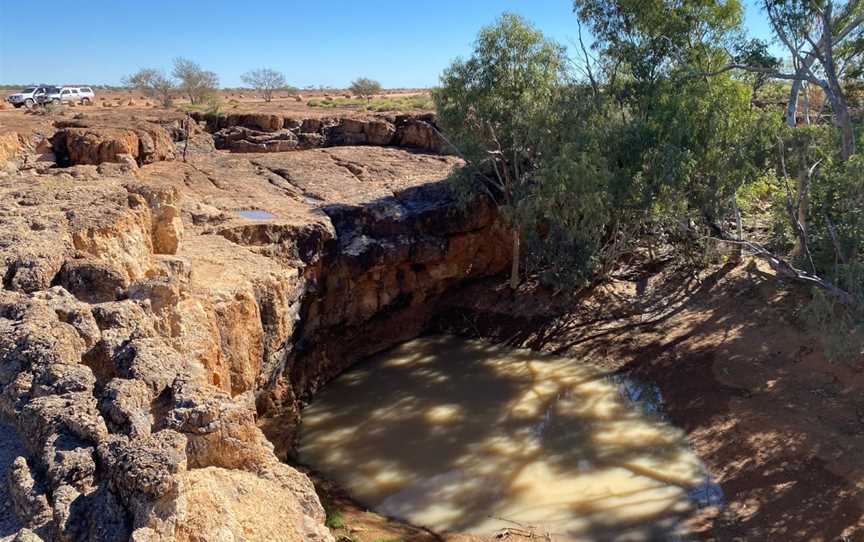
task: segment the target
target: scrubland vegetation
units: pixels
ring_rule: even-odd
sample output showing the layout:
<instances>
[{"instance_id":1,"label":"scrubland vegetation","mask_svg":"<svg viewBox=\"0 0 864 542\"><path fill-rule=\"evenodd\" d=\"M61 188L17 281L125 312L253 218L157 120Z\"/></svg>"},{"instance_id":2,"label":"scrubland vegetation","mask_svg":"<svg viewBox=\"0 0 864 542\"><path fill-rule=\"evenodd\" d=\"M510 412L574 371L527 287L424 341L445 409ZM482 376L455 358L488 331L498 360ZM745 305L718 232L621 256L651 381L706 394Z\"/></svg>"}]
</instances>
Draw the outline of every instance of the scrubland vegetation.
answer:
<instances>
[{"instance_id":1,"label":"scrubland vegetation","mask_svg":"<svg viewBox=\"0 0 864 542\"><path fill-rule=\"evenodd\" d=\"M861 129L860 82L864 9L857 1L819 3L773 0L759 3L787 57L773 58L767 45L744 35L741 4L736 0L713 0L706 2L576 0L579 40L570 52L517 15L507 14L479 33L472 55L449 66L433 96L448 143L469 163L454 182L465 197L481 192L496 200L512 227L514 249L524 257L515 259L510 282L515 289L527 272L562 291L605 279L623 256L660 251L696 263L724 244L732 255L740 251L766 260L781 277L813 286L812 302L802 313L836 345L835 352L856 355L862 347L853 342L864 316L864 159L857 151L855 132Z\"/></svg>"},{"instance_id":2,"label":"scrubland vegetation","mask_svg":"<svg viewBox=\"0 0 864 542\"><path fill-rule=\"evenodd\" d=\"M414 95L374 97L370 98L348 97L334 97L312 98L307 101L307 105L311 107L330 108L354 108L361 111L385 112L389 111L428 110L433 108L434 104L428 92Z\"/></svg>"}]
</instances>

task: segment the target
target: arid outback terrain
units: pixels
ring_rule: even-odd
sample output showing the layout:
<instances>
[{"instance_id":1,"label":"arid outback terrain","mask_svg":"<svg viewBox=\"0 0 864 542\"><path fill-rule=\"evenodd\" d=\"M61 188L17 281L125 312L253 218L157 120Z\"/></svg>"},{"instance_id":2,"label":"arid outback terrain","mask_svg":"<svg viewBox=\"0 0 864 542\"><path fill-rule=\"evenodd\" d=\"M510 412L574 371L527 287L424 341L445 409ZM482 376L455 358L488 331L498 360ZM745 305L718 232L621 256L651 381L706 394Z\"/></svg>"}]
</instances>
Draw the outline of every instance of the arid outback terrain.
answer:
<instances>
[{"instance_id":1,"label":"arid outback terrain","mask_svg":"<svg viewBox=\"0 0 864 542\"><path fill-rule=\"evenodd\" d=\"M258 106L251 100L216 114L164 110L143 104L60 108L47 116L6 109L0 112L0 466L0 540L358 540L477 540L457 533L432 533L364 511L344 490L314 474L291 462L301 408L327 381L361 359L426 331L453 332L581 358L611 371L627 371L660 385L670 420L684 429L725 495L726 506L706 508L691 521L692 537L713 540L864 540L864 465L864 381L861 363L830 363L795 318L796 300L803 295L748 259L696 274L669 262L625 265L612 280L570 301L527 283L514 295L499 276L509 267L508 235L492 208L480 201L461 210L445 180L460 159L445 155L430 112L379 113L313 108L286 98ZM340 525L325 526L325 507L340 514ZM526 532L514 529L505 539L525 539Z\"/></svg>"}]
</instances>

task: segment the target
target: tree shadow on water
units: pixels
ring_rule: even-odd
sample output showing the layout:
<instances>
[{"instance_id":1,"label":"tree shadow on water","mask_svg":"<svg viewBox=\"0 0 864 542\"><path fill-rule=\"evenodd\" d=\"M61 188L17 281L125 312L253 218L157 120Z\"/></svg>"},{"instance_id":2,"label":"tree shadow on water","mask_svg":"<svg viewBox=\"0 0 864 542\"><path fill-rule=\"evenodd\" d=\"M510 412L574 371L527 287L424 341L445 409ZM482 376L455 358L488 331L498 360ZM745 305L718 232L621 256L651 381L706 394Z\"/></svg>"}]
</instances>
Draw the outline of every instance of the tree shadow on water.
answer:
<instances>
[{"instance_id":1,"label":"tree shadow on water","mask_svg":"<svg viewBox=\"0 0 864 542\"><path fill-rule=\"evenodd\" d=\"M347 487L354 497L377 511L439 530L489 532L511 521L541 526L560 535L603 537L633 532L648 540L659 530L669 534L692 508L686 492L702 480L702 466L689 449L681 432L626 402L604 372L589 369L572 360L449 337L432 336L407 343L348 372L330 384L303 413L299 459Z\"/></svg>"}]
</instances>

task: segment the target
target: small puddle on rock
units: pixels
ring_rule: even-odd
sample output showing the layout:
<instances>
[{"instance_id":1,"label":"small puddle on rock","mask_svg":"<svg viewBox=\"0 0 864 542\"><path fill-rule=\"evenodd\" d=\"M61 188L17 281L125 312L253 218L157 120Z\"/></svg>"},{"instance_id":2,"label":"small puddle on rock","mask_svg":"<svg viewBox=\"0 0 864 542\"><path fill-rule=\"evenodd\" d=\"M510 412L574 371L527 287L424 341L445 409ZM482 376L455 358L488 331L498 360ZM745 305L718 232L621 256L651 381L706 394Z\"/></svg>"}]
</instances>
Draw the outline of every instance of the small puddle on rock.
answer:
<instances>
[{"instance_id":1,"label":"small puddle on rock","mask_svg":"<svg viewBox=\"0 0 864 542\"><path fill-rule=\"evenodd\" d=\"M579 361L452 337L440 336L417 339L377 356L329 384L303 412L298 459L345 487L354 497L377 512L438 531L455 531L489 535L516 525L530 525L558 540L649 540L677 538L681 522L701 506L722 504L722 491L710 478L682 432L663 419L659 389L617 375L611 377Z\"/></svg>"},{"instance_id":2,"label":"small puddle on rock","mask_svg":"<svg viewBox=\"0 0 864 542\"><path fill-rule=\"evenodd\" d=\"M277 217L274 215L266 211L260 210L241 210L236 212L241 216L248 219L257 220L271 220Z\"/></svg>"}]
</instances>

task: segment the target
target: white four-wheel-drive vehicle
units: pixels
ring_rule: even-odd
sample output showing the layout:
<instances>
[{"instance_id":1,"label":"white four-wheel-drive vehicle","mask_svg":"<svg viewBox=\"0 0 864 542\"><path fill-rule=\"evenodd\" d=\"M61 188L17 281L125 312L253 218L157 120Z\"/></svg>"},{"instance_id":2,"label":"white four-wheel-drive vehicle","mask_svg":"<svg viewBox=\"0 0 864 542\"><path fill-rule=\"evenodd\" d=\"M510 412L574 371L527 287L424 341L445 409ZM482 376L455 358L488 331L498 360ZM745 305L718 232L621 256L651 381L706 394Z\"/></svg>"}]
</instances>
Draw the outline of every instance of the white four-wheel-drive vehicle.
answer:
<instances>
[{"instance_id":1,"label":"white four-wheel-drive vehicle","mask_svg":"<svg viewBox=\"0 0 864 542\"><path fill-rule=\"evenodd\" d=\"M39 85L25 88L19 92L7 96L6 101L7 101L17 108L24 106L29 108L38 103L41 103L41 101L49 89L52 88L44 85Z\"/></svg>"},{"instance_id":2,"label":"white four-wheel-drive vehicle","mask_svg":"<svg viewBox=\"0 0 864 542\"><path fill-rule=\"evenodd\" d=\"M50 87L45 93L40 96L38 102L43 104L50 103L58 105L62 102L70 102L74 103L79 102L86 104L91 103L95 98L95 94L90 87L82 86L65 86L61 87Z\"/></svg>"}]
</instances>

